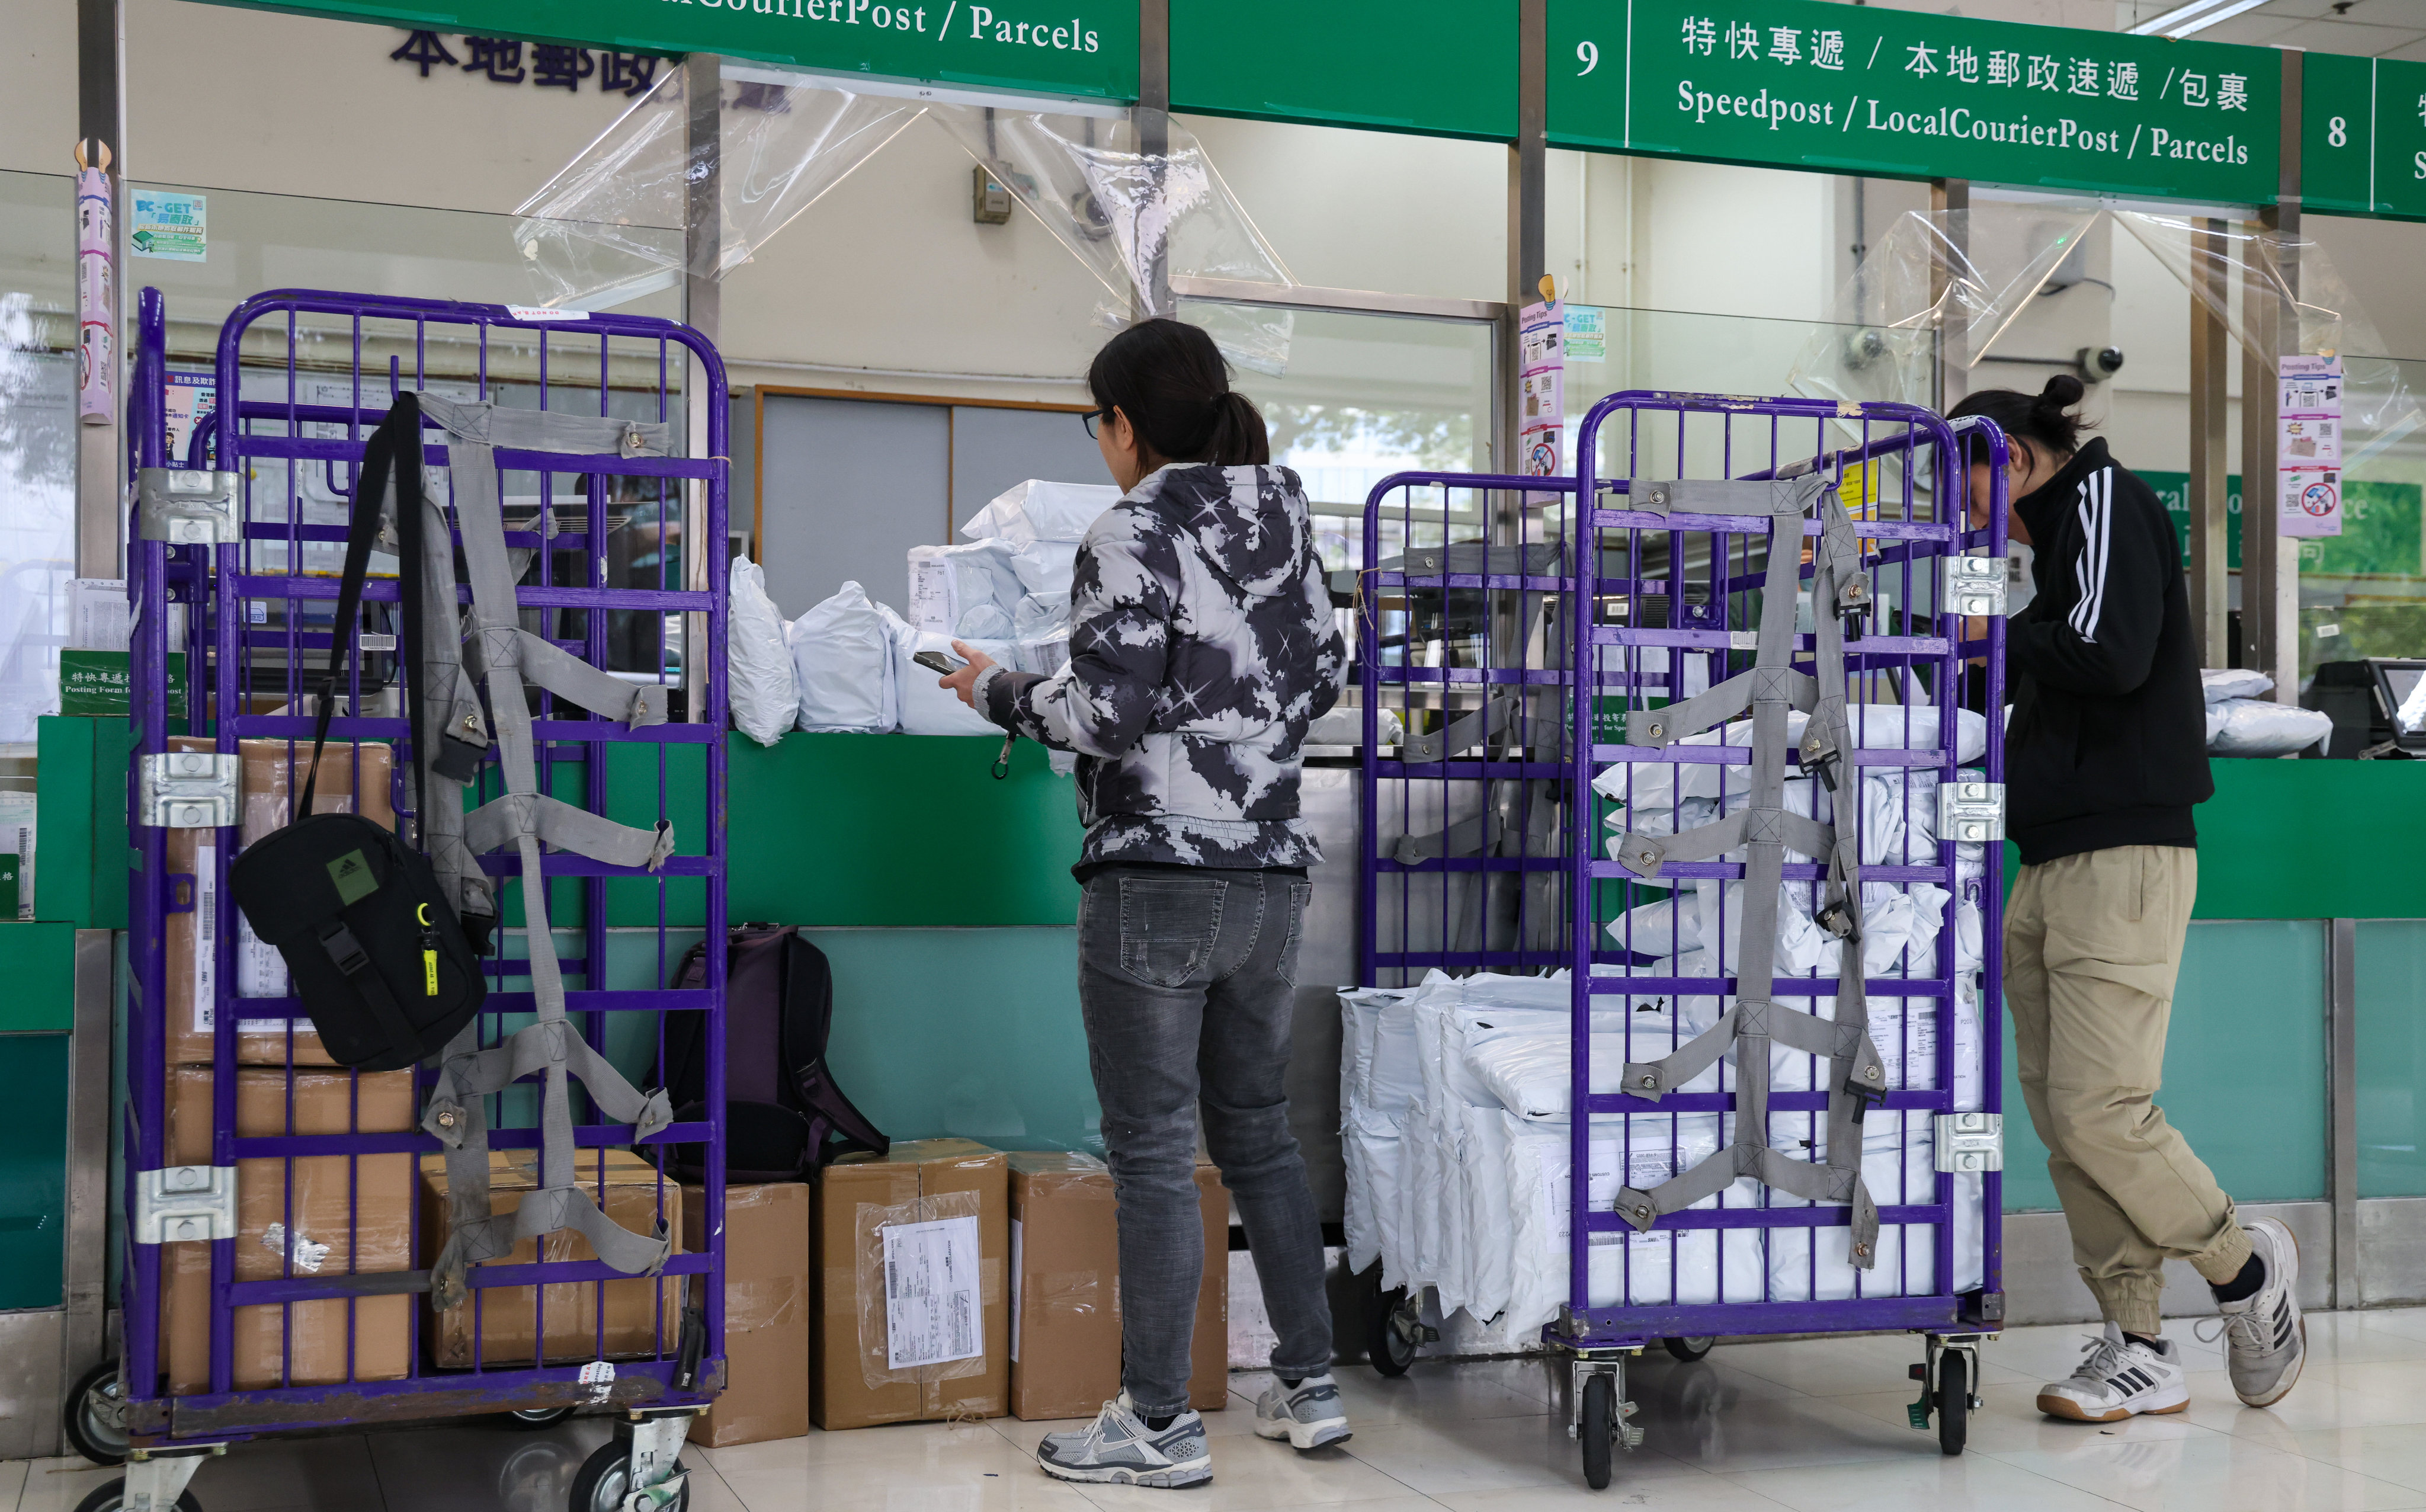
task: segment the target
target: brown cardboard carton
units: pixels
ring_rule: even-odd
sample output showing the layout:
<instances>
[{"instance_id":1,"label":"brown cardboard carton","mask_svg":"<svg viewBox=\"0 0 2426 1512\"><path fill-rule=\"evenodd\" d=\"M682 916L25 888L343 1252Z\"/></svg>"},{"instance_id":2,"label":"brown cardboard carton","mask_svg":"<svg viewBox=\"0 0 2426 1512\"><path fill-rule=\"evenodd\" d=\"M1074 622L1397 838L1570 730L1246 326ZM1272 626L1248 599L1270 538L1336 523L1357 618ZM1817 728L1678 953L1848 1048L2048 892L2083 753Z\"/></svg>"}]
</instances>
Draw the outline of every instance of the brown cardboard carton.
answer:
<instances>
[{"instance_id":1,"label":"brown cardboard carton","mask_svg":"<svg viewBox=\"0 0 2426 1512\"><path fill-rule=\"evenodd\" d=\"M1011 1351L1011 1415L1030 1422L1089 1416L1120 1390L1122 1353L1115 1194L1108 1167L1090 1155L1022 1151L1010 1156L1014 1301ZM1190 1406L1218 1411L1228 1406L1227 1302L1229 1201L1217 1166L1202 1163L1195 1170L1206 1249L1191 1341Z\"/></svg>"},{"instance_id":2,"label":"brown cardboard carton","mask_svg":"<svg viewBox=\"0 0 2426 1512\"><path fill-rule=\"evenodd\" d=\"M623 1280L551 1283L544 1288L545 1355L551 1364L672 1353L678 1344L682 1308L681 1276L639 1277ZM473 1366L474 1304L478 1303L479 1363L485 1367L533 1363L540 1299L535 1286L477 1289L462 1304L429 1317L433 1358L442 1369ZM666 1225L681 1253L682 1189L626 1149L584 1149L574 1157L575 1179L597 1199L603 1172L605 1194L600 1204L608 1218L637 1233L654 1232L662 1200ZM435 1260L452 1229L444 1155L426 1155L421 1162L421 1230L425 1265ZM538 1188L537 1150L491 1151L491 1212L516 1211L523 1195ZM574 1230L562 1230L522 1242L496 1265L595 1260L588 1240ZM600 1333L603 1292L604 1335Z\"/></svg>"},{"instance_id":3,"label":"brown cardboard carton","mask_svg":"<svg viewBox=\"0 0 2426 1512\"><path fill-rule=\"evenodd\" d=\"M205 884L197 869L201 840L217 837L212 832L179 829L169 831L166 868L171 873L197 877L194 910L168 915L165 931L168 1064L208 1064L214 1060L213 1036L195 1012L198 981L195 941L205 912L218 919L234 909L232 901L201 890ZM288 822L311 764L311 742L257 740L240 741L240 845L248 846ZM354 744L331 740L323 751L312 804L315 813L353 812L358 779ZM364 815L393 830L396 820L390 798L391 747L367 742L362 746L359 765ZM237 1047L239 1065L286 1065L288 1025L283 1019L241 1020ZM240 929L235 957L240 992L251 982L285 978L277 951ZM294 1023L294 1063L299 1065L333 1065L307 1020ZM174 750L211 750L216 743L207 738L170 737Z\"/></svg>"},{"instance_id":4,"label":"brown cardboard carton","mask_svg":"<svg viewBox=\"0 0 2426 1512\"><path fill-rule=\"evenodd\" d=\"M1009 1396L1008 1171L1005 1155L964 1139L896 1142L886 1156L846 1156L820 1171L814 1195L815 1287L811 1414L820 1428L831 1430L889 1423L1004 1415ZM897 1242L933 1240L902 1256L889 1283L885 1251L887 1227L898 1228ZM971 1276L963 1258L968 1226L976 1229L978 1262ZM912 1225L948 1223L956 1227L911 1233ZM911 1348L897 1353L896 1330Z\"/></svg>"},{"instance_id":5,"label":"brown cardboard carton","mask_svg":"<svg viewBox=\"0 0 2426 1512\"><path fill-rule=\"evenodd\" d=\"M717 1447L799 1437L809 1432L810 1295L810 1187L801 1182L727 1186L723 1227L725 1280L724 1345L726 1363L723 1390L707 1412L692 1419L689 1440ZM684 1244L693 1254L706 1249L704 1188L687 1185L683 1195Z\"/></svg>"},{"instance_id":6,"label":"brown cardboard carton","mask_svg":"<svg viewBox=\"0 0 2426 1512\"><path fill-rule=\"evenodd\" d=\"M1227 1283L1229 1275L1230 1201L1217 1166L1205 1162L1195 1167L1205 1244L1205 1255L1191 1345L1189 1405L1200 1411L1224 1409L1229 1403L1228 1372Z\"/></svg>"},{"instance_id":7,"label":"brown cardboard carton","mask_svg":"<svg viewBox=\"0 0 2426 1512\"><path fill-rule=\"evenodd\" d=\"M1055 1152L1014 1152L1009 1156L1011 1253L1013 1303L1010 1342L1011 1415L1028 1422L1089 1417L1121 1390L1122 1341L1118 1292L1116 1205L1110 1173L1103 1162L1091 1156Z\"/></svg>"},{"instance_id":8,"label":"brown cardboard carton","mask_svg":"<svg viewBox=\"0 0 2426 1512\"><path fill-rule=\"evenodd\" d=\"M237 1161L238 1223L233 1278L239 1282L279 1279L290 1257L298 1277L410 1269L411 1157L398 1153L296 1158L290 1195L283 1158ZM239 1307L232 1316L235 1390L335 1384L348 1381L348 1323L351 1311L352 1380L391 1380L407 1374L412 1298L396 1295ZM288 1073L283 1068L248 1068L237 1071L236 1127L240 1137L410 1130L413 1124L412 1073L293 1072L293 1122L288 1122ZM211 1246L201 1242L166 1245L161 1330L170 1392L180 1395L208 1391ZM179 1066L172 1070L167 1132L172 1164L212 1164L213 1072L206 1066ZM292 1316L292 1338L286 1338L282 1310Z\"/></svg>"}]
</instances>

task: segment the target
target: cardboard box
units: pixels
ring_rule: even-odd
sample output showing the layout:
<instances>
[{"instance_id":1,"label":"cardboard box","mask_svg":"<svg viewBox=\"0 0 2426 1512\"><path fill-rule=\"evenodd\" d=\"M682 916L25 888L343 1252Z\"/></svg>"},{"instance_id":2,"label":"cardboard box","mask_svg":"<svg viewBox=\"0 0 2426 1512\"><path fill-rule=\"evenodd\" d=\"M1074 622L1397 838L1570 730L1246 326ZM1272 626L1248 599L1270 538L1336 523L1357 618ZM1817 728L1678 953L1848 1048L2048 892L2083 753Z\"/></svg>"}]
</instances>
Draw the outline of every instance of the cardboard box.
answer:
<instances>
[{"instance_id":1,"label":"cardboard box","mask_svg":"<svg viewBox=\"0 0 2426 1512\"><path fill-rule=\"evenodd\" d=\"M1194 1173L1199 1192L1205 1247L1205 1256L1191 1345L1189 1405L1200 1411L1223 1409L1229 1405L1229 1365L1227 1310L1227 1285L1229 1274L1230 1201L1217 1166L1200 1162Z\"/></svg>"},{"instance_id":2,"label":"cardboard box","mask_svg":"<svg viewBox=\"0 0 2426 1512\"><path fill-rule=\"evenodd\" d=\"M238 1235L233 1255L235 1281L280 1279L290 1256L298 1276L410 1269L411 1157L399 1154L307 1156L294 1160L291 1199L283 1158L237 1161ZM233 1313L234 1388L243 1390L403 1378L409 1362L412 1297L396 1295L240 1307ZM288 1071L257 1067L237 1072L236 1126L240 1137L411 1130L414 1123L412 1072L296 1071L289 1125ZM176 1395L208 1391L211 1244L179 1242L164 1246L161 1332L170 1390ZM209 1067L181 1066L171 1071L167 1137L172 1164L212 1164L213 1073ZM347 1372L350 1310L352 1370ZM283 1313L292 1318L292 1339L286 1338Z\"/></svg>"},{"instance_id":3,"label":"cardboard box","mask_svg":"<svg viewBox=\"0 0 2426 1512\"><path fill-rule=\"evenodd\" d=\"M1011 1416L1029 1422L1089 1417L1121 1390L1122 1342L1118 1290L1116 1206L1110 1174L1102 1161L1091 1156L1055 1152L1013 1152L1009 1158L1012 1313L1010 1343Z\"/></svg>"},{"instance_id":4,"label":"cardboard box","mask_svg":"<svg viewBox=\"0 0 2426 1512\"><path fill-rule=\"evenodd\" d=\"M707 1412L692 1419L688 1440L717 1447L799 1437L809 1433L810 1290L810 1186L801 1182L727 1186L723 1224L725 1283L724 1348L726 1362L723 1390ZM685 1247L694 1254L706 1248L704 1188L687 1186L683 1196Z\"/></svg>"},{"instance_id":5,"label":"cardboard box","mask_svg":"<svg viewBox=\"0 0 2426 1512\"><path fill-rule=\"evenodd\" d=\"M1009 1398L1008 1167L1004 1154L963 1139L896 1142L886 1156L847 1155L820 1171L814 1195L815 1301L811 1403L813 1419L826 1430L912 1421L1002 1416ZM970 1246L977 1249L977 1266L966 1263Z\"/></svg>"},{"instance_id":6,"label":"cardboard box","mask_svg":"<svg viewBox=\"0 0 2426 1512\"><path fill-rule=\"evenodd\" d=\"M622 1280L551 1283L544 1288L545 1356L551 1364L671 1354L678 1344L682 1311L682 1277L636 1277ZM540 1287L481 1288L455 1309L432 1312L429 1321L434 1363L442 1368L472 1367L475 1304L479 1311L479 1363L486 1367L533 1364ZM641 1234L655 1230L662 1198L665 1223L681 1253L682 1189L626 1149L584 1149L575 1154L576 1180L596 1198L604 1171L603 1211L610 1220ZM424 1265L434 1263L451 1230L445 1156L424 1155L421 1166L421 1230ZM491 1151L491 1212L510 1213L539 1183L537 1150ZM569 1228L520 1243L494 1265L595 1260L588 1239Z\"/></svg>"},{"instance_id":7,"label":"cardboard box","mask_svg":"<svg viewBox=\"0 0 2426 1512\"><path fill-rule=\"evenodd\" d=\"M1091 1155L1023 1151L1010 1156L1013 1296L1011 1348L1011 1413L1023 1421L1044 1421L1091 1416L1121 1389L1122 1346L1115 1195L1108 1167ZM1229 1203L1217 1167L1205 1163L1195 1170L1206 1246L1192 1341L1189 1405L1200 1410L1221 1410L1228 1406L1227 1302Z\"/></svg>"},{"instance_id":8,"label":"cardboard box","mask_svg":"<svg viewBox=\"0 0 2426 1512\"><path fill-rule=\"evenodd\" d=\"M178 829L168 832L167 870L196 877L192 910L169 914L165 933L168 1064L209 1064L215 1059L208 1012L197 1013L197 999L214 961L198 961L195 942L206 920L214 930L229 927L218 920L235 909L232 902L218 896L199 866L202 839L217 837L212 832ZM240 844L248 846L288 822L311 762L311 742L260 740L240 741ZM253 996L283 997L291 990L277 950L258 941L239 918L235 919L237 991ZM322 752L313 810L323 813L354 811L357 767L353 743L332 740ZM393 830L396 821L391 800L391 747L367 742L361 747L360 771L366 816ZM277 1065L288 1064L288 1023L283 1019L240 1019L238 1064ZM334 1065L307 1019L294 1021L294 1064ZM174 750L210 750L215 743L206 738L171 737Z\"/></svg>"}]
</instances>

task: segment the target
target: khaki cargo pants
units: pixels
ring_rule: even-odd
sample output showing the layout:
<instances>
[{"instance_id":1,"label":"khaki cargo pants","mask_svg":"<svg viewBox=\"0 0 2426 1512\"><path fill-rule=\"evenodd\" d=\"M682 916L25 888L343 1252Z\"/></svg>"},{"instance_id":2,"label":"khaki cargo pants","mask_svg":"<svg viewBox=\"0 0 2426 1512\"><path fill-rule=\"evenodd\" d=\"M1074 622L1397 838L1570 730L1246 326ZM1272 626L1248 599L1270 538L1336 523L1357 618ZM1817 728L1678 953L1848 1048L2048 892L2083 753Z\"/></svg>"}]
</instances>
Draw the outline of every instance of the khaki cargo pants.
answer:
<instances>
[{"instance_id":1,"label":"khaki cargo pants","mask_svg":"<svg viewBox=\"0 0 2426 1512\"><path fill-rule=\"evenodd\" d=\"M2130 1332L2157 1335L2163 1260L2185 1258L2211 1283L2232 1278L2251 1252L2232 1202L2152 1098L2159 1088L2173 994L2196 886L2195 850L2133 845L2076 854L2019 870L2005 917L2003 986L2017 1047L2017 1075L2072 1235L2076 1262L2106 1318Z\"/></svg>"}]
</instances>

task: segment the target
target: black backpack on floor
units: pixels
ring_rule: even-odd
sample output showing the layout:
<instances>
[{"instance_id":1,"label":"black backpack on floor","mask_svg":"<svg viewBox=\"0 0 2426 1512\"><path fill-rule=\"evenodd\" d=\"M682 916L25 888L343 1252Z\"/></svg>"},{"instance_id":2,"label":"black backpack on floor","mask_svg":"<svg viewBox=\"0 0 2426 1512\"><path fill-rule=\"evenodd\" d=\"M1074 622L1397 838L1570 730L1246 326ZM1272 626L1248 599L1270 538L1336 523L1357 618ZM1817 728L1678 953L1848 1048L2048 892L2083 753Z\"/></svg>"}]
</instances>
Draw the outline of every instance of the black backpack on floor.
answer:
<instances>
[{"instance_id":1,"label":"black backpack on floor","mask_svg":"<svg viewBox=\"0 0 2426 1512\"><path fill-rule=\"evenodd\" d=\"M735 1184L801 1179L839 1154L853 1149L883 1154L890 1143L834 1084L825 1060L833 1009L833 980L828 959L793 926L745 924L728 930L725 1016L726 1181ZM705 1015L684 1012L670 1015L657 1081L675 1106L675 1122L704 1120L706 1107ZM673 1146L668 1173L689 1182L704 1179L704 1148L693 1144ZM685 953L669 986L696 989L704 985L704 942Z\"/></svg>"}]
</instances>

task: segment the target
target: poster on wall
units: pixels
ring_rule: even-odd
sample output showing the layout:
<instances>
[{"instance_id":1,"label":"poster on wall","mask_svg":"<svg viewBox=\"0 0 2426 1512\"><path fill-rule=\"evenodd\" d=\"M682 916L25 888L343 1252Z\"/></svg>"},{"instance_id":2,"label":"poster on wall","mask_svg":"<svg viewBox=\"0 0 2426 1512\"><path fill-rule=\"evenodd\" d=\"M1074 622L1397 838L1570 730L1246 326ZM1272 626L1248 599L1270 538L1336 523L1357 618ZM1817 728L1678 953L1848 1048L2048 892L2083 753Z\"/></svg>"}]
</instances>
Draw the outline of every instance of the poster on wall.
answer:
<instances>
[{"instance_id":1,"label":"poster on wall","mask_svg":"<svg viewBox=\"0 0 2426 1512\"><path fill-rule=\"evenodd\" d=\"M2343 528L2341 461L2342 366L2339 357L2300 355L2278 358L2278 529L2282 535L2305 538L2338 536Z\"/></svg>"}]
</instances>

